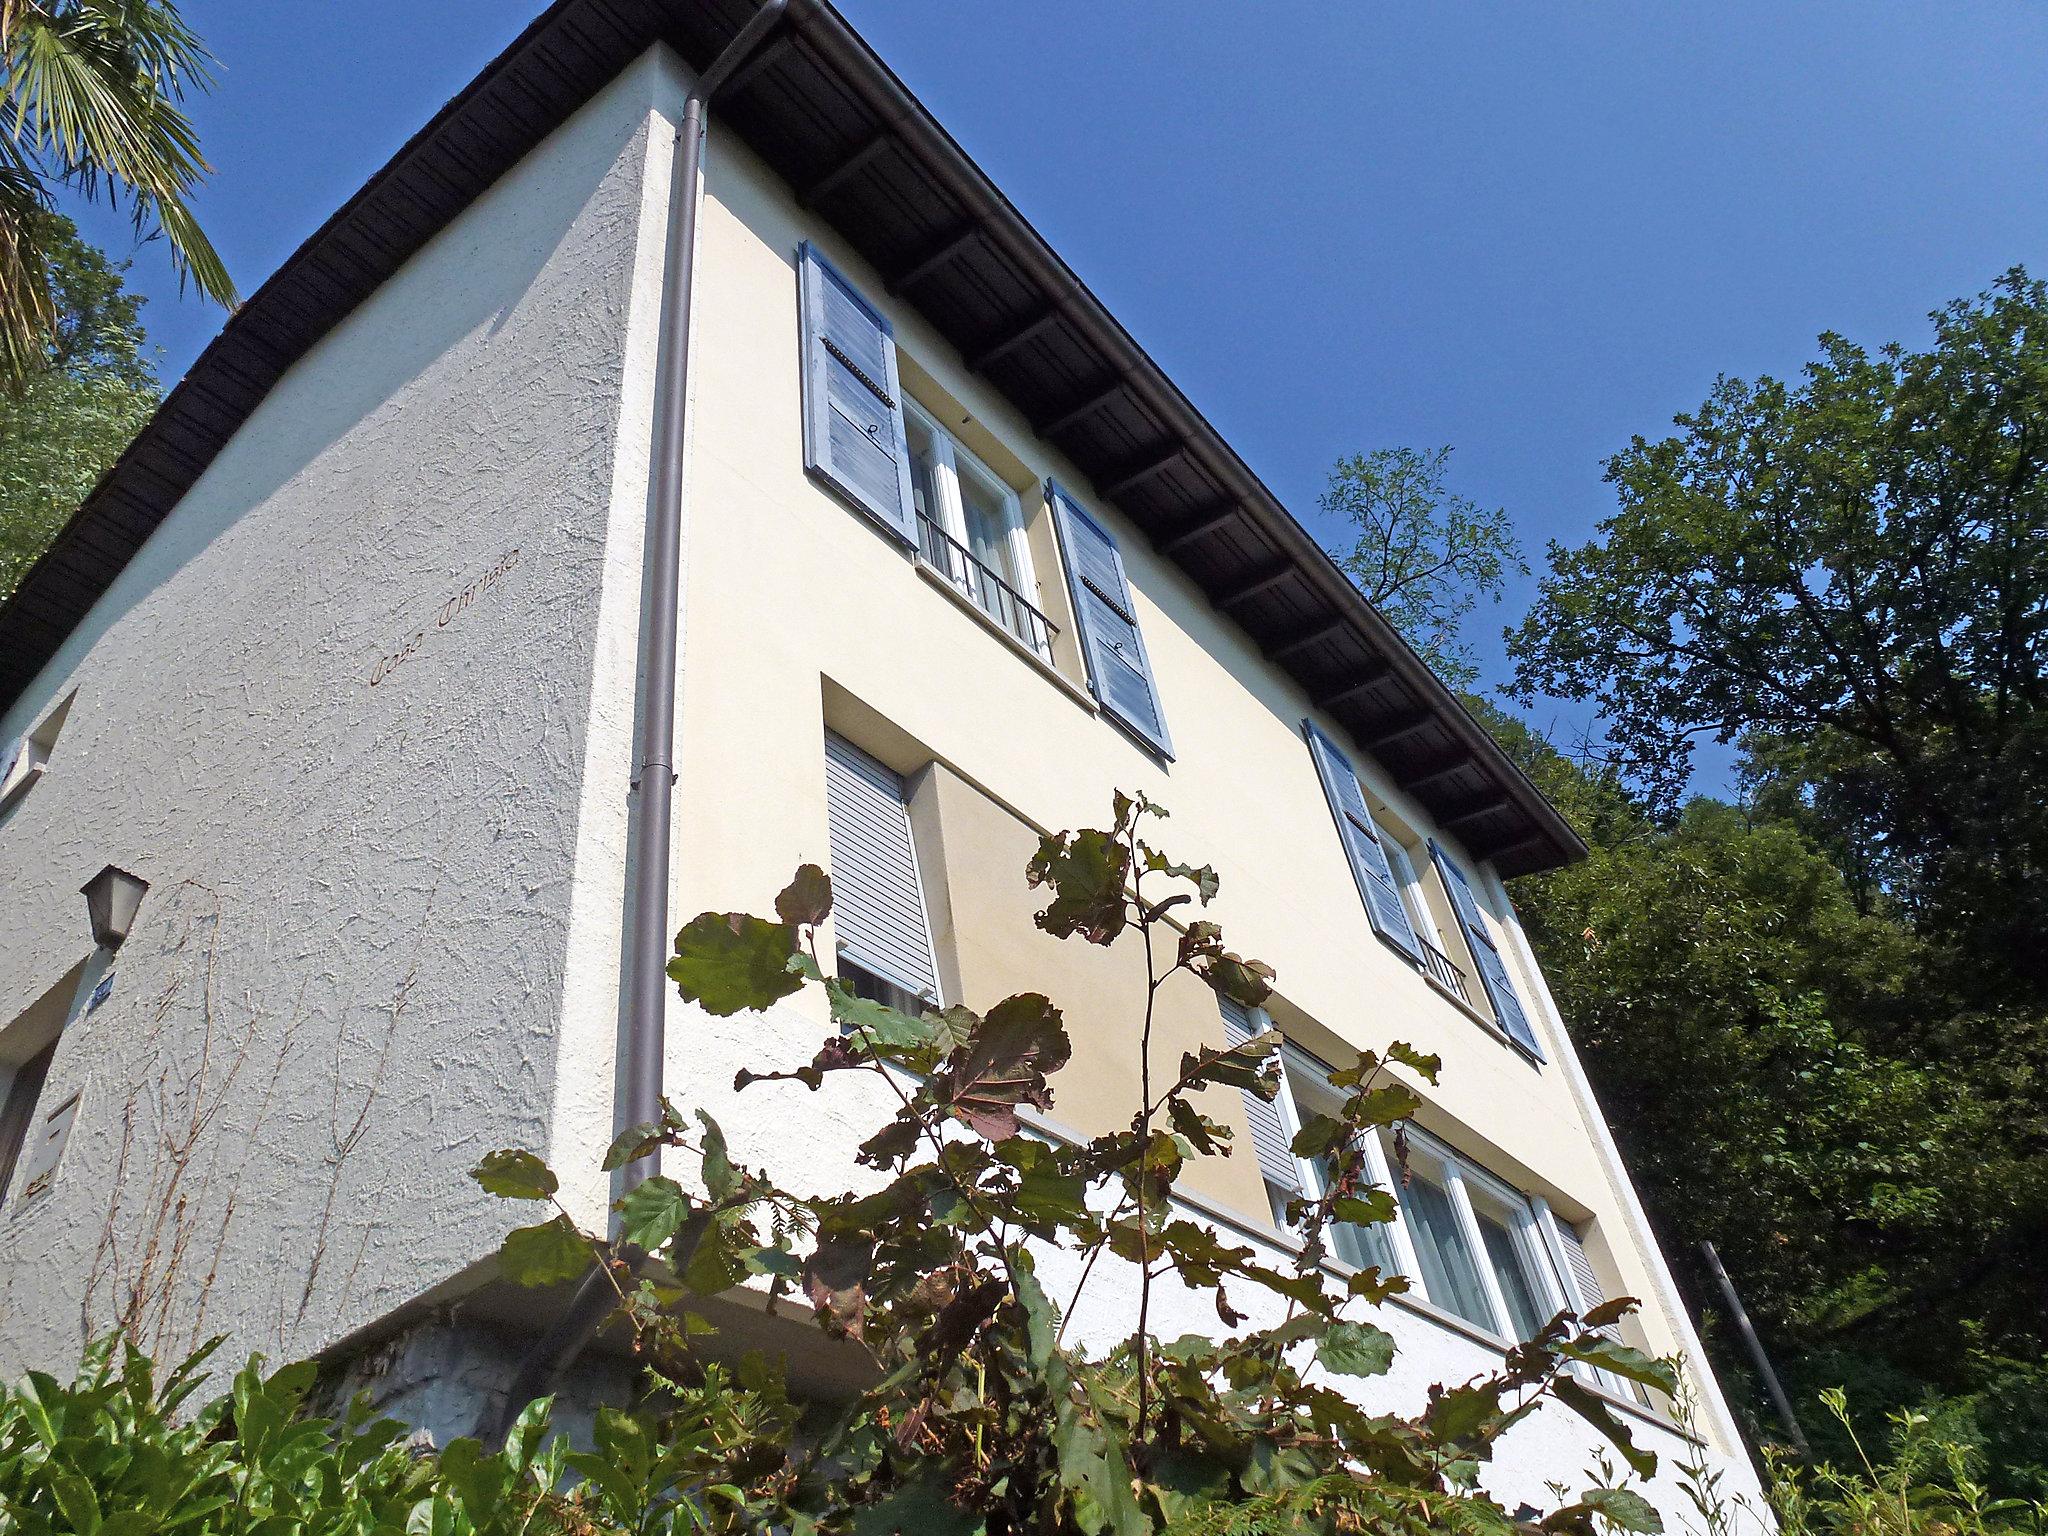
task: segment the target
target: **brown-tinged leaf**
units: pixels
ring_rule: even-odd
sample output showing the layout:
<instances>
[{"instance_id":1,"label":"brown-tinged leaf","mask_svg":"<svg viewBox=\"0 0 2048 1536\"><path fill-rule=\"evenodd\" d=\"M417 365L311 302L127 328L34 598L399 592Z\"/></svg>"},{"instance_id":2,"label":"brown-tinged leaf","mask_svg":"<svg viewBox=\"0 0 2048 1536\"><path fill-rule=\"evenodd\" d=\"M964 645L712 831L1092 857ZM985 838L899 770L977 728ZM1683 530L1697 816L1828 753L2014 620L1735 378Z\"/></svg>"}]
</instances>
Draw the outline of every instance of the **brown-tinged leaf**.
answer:
<instances>
[{"instance_id":1,"label":"brown-tinged leaf","mask_svg":"<svg viewBox=\"0 0 2048 1536\"><path fill-rule=\"evenodd\" d=\"M830 880L820 868L813 864L805 864L799 868L789 885L776 897L775 910L782 922L793 927L811 927L821 923L831 910L832 897Z\"/></svg>"}]
</instances>

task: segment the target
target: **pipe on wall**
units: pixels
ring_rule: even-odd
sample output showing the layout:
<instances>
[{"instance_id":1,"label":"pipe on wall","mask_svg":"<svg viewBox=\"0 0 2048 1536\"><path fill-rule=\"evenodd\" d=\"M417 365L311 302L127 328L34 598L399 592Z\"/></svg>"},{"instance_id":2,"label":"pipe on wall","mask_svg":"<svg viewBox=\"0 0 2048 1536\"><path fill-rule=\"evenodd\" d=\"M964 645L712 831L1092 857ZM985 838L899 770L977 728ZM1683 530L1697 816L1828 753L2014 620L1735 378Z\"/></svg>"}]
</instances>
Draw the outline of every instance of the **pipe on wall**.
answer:
<instances>
[{"instance_id":1,"label":"pipe on wall","mask_svg":"<svg viewBox=\"0 0 2048 1536\"><path fill-rule=\"evenodd\" d=\"M709 106L718 91L781 22L789 0L767 0L698 79L686 99L675 148L657 348L651 525L643 560L644 617L639 669L645 688L631 783L639 812L630 834L631 918L615 1132L660 1121L666 1047L667 965L671 943L669 904L682 532L689 419L690 344L701 177ZM618 1304L619 1290L604 1269L591 1269L556 1323L524 1358L493 1420L493 1440L501 1439L526 1403L550 1392ZM659 1171L658 1149L620 1170L621 1197ZM636 1271L646 1256L626 1250L619 1257Z\"/></svg>"}]
</instances>

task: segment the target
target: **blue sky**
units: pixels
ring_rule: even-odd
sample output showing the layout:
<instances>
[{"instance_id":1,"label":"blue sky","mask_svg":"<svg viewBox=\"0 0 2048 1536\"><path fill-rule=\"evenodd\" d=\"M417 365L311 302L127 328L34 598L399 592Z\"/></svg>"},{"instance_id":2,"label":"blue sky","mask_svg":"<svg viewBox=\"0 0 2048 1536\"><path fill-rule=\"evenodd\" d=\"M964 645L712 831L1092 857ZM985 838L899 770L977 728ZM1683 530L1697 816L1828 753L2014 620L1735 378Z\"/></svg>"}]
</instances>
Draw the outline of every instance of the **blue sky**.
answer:
<instances>
[{"instance_id":1,"label":"blue sky","mask_svg":"<svg viewBox=\"0 0 2048 1536\"><path fill-rule=\"evenodd\" d=\"M839 0L847 14L1291 507L1321 532L1314 502L1332 460L1355 449L1453 444L1455 488L1510 511L1539 570L1545 540L1582 541L1610 506L1601 460L1700 401L1717 373L1794 372L1823 328L1869 343L1926 336L1925 312L2021 262L2048 272L2048 7L2033 0L1658 4L1629 0L1279 4ZM197 207L245 292L269 272L524 24L541 0L368 0L281 8L272 0L186 0L185 12L222 61L218 88L196 111L215 176ZM219 327L220 313L184 298L159 251L144 249L133 271L169 382ZM1490 681L1505 675L1497 629L1526 608L1532 581L1472 626ZM87 229L119 251L129 246L126 224L97 216ZM1573 712L1546 708L1537 723L1572 727Z\"/></svg>"}]
</instances>

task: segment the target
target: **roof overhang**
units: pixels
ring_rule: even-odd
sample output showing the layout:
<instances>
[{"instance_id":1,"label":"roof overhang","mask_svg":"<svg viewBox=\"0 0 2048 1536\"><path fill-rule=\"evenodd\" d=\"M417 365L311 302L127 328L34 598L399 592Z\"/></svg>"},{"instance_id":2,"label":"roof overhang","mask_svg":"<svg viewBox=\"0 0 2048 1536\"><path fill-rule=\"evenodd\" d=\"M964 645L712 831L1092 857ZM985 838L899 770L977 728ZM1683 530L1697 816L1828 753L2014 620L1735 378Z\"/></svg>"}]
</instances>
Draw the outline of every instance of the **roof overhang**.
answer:
<instances>
[{"instance_id":1,"label":"roof overhang","mask_svg":"<svg viewBox=\"0 0 2048 1536\"><path fill-rule=\"evenodd\" d=\"M1511 877L1571 862L1586 850L1570 826L1032 227L837 12L822 0L795 0L771 41L725 85L716 112L883 274L894 297L918 311L1137 526L1469 851ZM0 707L11 706L285 370L476 197L652 44L665 41L694 66L705 66L756 10L754 0L557 0L266 281L232 317L0 610Z\"/></svg>"}]
</instances>

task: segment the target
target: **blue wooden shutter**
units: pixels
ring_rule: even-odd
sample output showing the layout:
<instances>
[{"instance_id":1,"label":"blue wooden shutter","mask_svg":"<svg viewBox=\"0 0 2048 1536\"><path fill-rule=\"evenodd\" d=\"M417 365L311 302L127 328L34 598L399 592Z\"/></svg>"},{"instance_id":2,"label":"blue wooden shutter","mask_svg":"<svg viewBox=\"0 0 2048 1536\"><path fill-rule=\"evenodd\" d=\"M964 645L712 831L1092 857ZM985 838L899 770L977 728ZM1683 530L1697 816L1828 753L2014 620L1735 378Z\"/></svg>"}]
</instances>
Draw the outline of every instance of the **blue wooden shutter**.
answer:
<instances>
[{"instance_id":1,"label":"blue wooden shutter","mask_svg":"<svg viewBox=\"0 0 2048 1536\"><path fill-rule=\"evenodd\" d=\"M1291 1195L1300 1193L1299 1165L1294 1155L1277 1102L1266 1100L1248 1089L1240 1091L1263 1181ZM1226 1043L1235 1048L1259 1032L1249 1010L1227 998L1220 999Z\"/></svg>"},{"instance_id":2,"label":"blue wooden shutter","mask_svg":"<svg viewBox=\"0 0 2048 1536\"><path fill-rule=\"evenodd\" d=\"M842 953L858 966L911 993L937 999L938 983L902 778L837 735L826 734L827 793L835 938Z\"/></svg>"},{"instance_id":3,"label":"blue wooden shutter","mask_svg":"<svg viewBox=\"0 0 2048 1536\"><path fill-rule=\"evenodd\" d=\"M917 536L907 444L892 328L887 319L807 243L800 249L800 290L803 348L805 465L899 540L915 547Z\"/></svg>"},{"instance_id":4,"label":"blue wooden shutter","mask_svg":"<svg viewBox=\"0 0 2048 1536\"><path fill-rule=\"evenodd\" d=\"M1538 1044L1524 1006L1467 878L1433 840L1429 849L1465 932L1470 950L1499 1023L1509 1036L1539 1061L1546 1059Z\"/></svg>"},{"instance_id":5,"label":"blue wooden shutter","mask_svg":"<svg viewBox=\"0 0 2048 1536\"><path fill-rule=\"evenodd\" d=\"M1054 512L1091 690L1106 711L1162 754L1171 757L1171 746L1115 538L1055 484L1048 481L1047 490Z\"/></svg>"},{"instance_id":6,"label":"blue wooden shutter","mask_svg":"<svg viewBox=\"0 0 2048 1536\"><path fill-rule=\"evenodd\" d=\"M1303 721L1307 740L1354 877L1376 932L1412 960L1421 961L1421 950L1399 890L1398 882L1350 760L1312 721Z\"/></svg>"}]
</instances>

